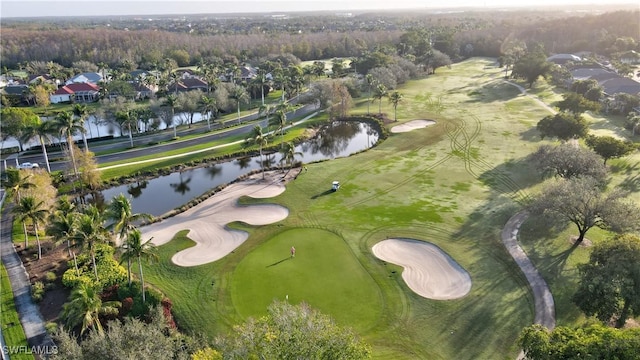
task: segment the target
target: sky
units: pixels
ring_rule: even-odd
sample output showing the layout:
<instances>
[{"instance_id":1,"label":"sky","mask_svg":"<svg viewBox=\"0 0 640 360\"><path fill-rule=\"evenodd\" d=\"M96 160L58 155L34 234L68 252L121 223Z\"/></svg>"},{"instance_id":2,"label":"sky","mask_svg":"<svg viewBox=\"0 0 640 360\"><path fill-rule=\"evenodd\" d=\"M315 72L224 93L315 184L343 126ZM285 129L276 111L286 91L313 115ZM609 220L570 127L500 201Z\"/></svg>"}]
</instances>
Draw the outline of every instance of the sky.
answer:
<instances>
[{"instance_id":1,"label":"sky","mask_svg":"<svg viewBox=\"0 0 640 360\"><path fill-rule=\"evenodd\" d=\"M631 0L447 0L443 1L425 0L326 0L322 1L316 0L275 1L267 0L183 0L80 0L0 0L0 18L19 17L66 16L138 15L183 14L212 13L228 13L287 12L331 10L340 11L380 9L423 9L469 7L483 8L525 6L529 7L534 6L539 7L557 5L583 5L586 10L591 5L609 5L613 3L626 4L639 4Z\"/></svg>"}]
</instances>

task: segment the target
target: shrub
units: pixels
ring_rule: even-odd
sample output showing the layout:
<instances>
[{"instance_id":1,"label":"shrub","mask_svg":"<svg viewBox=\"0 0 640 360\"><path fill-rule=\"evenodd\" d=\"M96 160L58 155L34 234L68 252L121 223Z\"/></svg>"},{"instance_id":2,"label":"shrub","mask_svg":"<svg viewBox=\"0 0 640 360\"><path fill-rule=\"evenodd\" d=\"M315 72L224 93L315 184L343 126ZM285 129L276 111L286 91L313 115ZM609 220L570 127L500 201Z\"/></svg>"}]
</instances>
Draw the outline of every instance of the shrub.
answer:
<instances>
[{"instance_id":1,"label":"shrub","mask_svg":"<svg viewBox=\"0 0 640 360\"><path fill-rule=\"evenodd\" d=\"M55 334L58 329L58 324L54 322L47 322L45 325L45 330L46 330L48 334Z\"/></svg>"},{"instance_id":2,"label":"shrub","mask_svg":"<svg viewBox=\"0 0 640 360\"><path fill-rule=\"evenodd\" d=\"M45 281L49 283L53 283L54 282L57 280L57 277L55 273L53 272L47 272L45 275Z\"/></svg>"},{"instance_id":3,"label":"shrub","mask_svg":"<svg viewBox=\"0 0 640 360\"><path fill-rule=\"evenodd\" d=\"M77 256L79 275L77 274L72 262L70 262L68 270L63 275L62 281L64 286L75 288L79 282L86 282L90 285L100 289L113 285L125 282L127 279L127 270L114 259L113 254L114 250L111 246L104 244L96 244L96 264L98 275L98 280L95 279L91 258L89 254L81 254Z\"/></svg>"},{"instance_id":4,"label":"shrub","mask_svg":"<svg viewBox=\"0 0 640 360\"><path fill-rule=\"evenodd\" d=\"M31 290L31 295L32 299L36 302L40 302L43 298L45 291L45 287L43 283L39 281L37 281L32 285Z\"/></svg>"}]
</instances>

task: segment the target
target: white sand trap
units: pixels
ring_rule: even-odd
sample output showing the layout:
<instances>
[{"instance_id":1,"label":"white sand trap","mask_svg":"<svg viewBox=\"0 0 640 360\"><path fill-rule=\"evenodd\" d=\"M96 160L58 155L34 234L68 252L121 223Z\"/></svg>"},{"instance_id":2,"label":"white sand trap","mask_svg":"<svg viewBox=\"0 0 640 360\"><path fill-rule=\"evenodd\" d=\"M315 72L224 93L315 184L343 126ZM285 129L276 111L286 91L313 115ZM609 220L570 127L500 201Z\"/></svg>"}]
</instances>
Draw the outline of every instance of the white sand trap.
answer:
<instances>
[{"instance_id":1,"label":"white sand trap","mask_svg":"<svg viewBox=\"0 0 640 360\"><path fill-rule=\"evenodd\" d=\"M389 130L393 133L399 133L408 132L413 130L427 127L436 124L436 122L432 120L413 120L393 127Z\"/></svg>"},{"instance_id":2,"label":"white sand trap","mask_svg":"<svg viewBox=\"0 0 640 360\"><path fill-rule=\"evenodd\" d=\"M226 224L236 221L240 221L253 225L264 225L280 221L286 218L289 213L288 209L282 206L273 204L264 204L245 206L240 206L236 203L240 197L247 196L258 198L265 198L277 196L285 190L285 186L280 180L281 175L269 174L273 177L264 180L258 175L253 178L232 184L201 203L180 214L153 224L143 227L142 231L145 238L153 237L152 242L156 245L161 245L170 241L178 232L186 229L190 230L188 237L197 243L196 245L177 253L172 257L172 261L177 265L186 267L206 264L220 259L227 255L243 243L248 237L247 232L227 229Z\"/></svg>"},{"instance_id":3,"label":"white sand trap","mask_svg":"<svg viewBox=\"0 0 640 360\"><path fill-rule=\"evenodd\" d=\"M425 242L407 239L388 239L375 244L372 249L375 256L380 259L403 267L402 277L411 290L423 297L438 300L447 300L460 298L466 295L471 289L471 279L468 273L447 254L435 245Z\"/></svg>"}]
</instances>

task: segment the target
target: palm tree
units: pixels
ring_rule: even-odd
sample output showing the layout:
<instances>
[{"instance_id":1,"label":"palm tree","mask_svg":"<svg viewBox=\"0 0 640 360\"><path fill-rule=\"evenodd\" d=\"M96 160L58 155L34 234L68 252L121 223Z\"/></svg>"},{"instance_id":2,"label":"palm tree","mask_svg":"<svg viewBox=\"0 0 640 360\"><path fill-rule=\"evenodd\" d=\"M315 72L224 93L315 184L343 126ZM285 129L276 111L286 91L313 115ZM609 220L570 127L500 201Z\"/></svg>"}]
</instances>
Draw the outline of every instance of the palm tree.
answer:
<instances>
[{"instance_id":1,"label":"palm tree","mask_svg":"<svg viewBox=\"0 0 640 360\"><path fill-rule=\"evenodd\" d=\"M281 137L281 151L283 150L284 142L284 129L287 124L287 117L286 113L292 108L286 101L281 101L276 107L275 115L268 124L271 126L275 126L280 133Z\"/></svg>"},{"instance_id":2,"label":"palm tree","mask_svg":"<svg viewBox=\"0 0 640 360\"><path fill-rule=\"evenodd\" d=\"M383 84L378 84L375 89L374 94L374 99L378 99L379 101L379 114L381 114L381 103L383 98L387 96L388 92L386 86Z\"/></svg>"},{"instance_id":3,"label":"palm tree","mask_svg":"<svg viewBox=\"0 0 640 360\"><path fill-rule=\"evenodd\" d=\"M149 259L157 260L158 258L156 247L151 242L152 238L142 243L142 235L139 229L135 229L128 233L128 234L126 243L122 246L123 251L122 258L130 263L132 259L137 259L138 264L142 290L142 296L143 304L146 300L145 295L145 287L142 264L142 259L151 260Z\"/></svg>"},{"instance_id":4,"label":"palm tree","mask_svg":"<svg viewBox=\"0 0 640 360\"><path fill-rule=\"evenodd\" d=\"M44 122L39 119L39 121L30 126L26 127L23 133L21 140L22 142L26 143L32 139L32 138L37 137L41 147L47 170L49 173L51 172L49 160L46 148L45 139L48 139L48 137L53 131L53 127L51 122Z\"/></svg>"},{"instance_id":5,"label":"palm tree","mask_svg":"<svg viewBox=\"0 0 640 360\"><path fill-rule=\"evenodd\" d=\"M252 131L251 137L247 139L248 142L259 145L259 151L262 168L262 175L263 179L265 178L264 169L264 165L262 161L263 155L263 147L267 145L268 141L267 135L263 133L262 129L259 125L255 125Z\"/></svg>"},{"instance_id":6,"label":"palm tree","mask_svg":"<svg viewBox=\"0 0 640 360\"><path fill-rule=\"evenodd\" d=\"M265 105L264 90L264 86L268 83L268 79L264 70L259 69L257 73L257 76L251 81L256 85L260 86L261 92L261 105L263 106Z\"/></svg>"},{"instance_id":7,"label":"palm tree","mask_svg":"<svg viewBox=\"0 0 640 360\"><path fill-rule=\"evenodd\" d=\"M85 213L81 214L78 219L77 228L73 235L72 240L77 242L80 246L89 250L92 261L92 266L96 280L98 280L97 266L95 260L95 245L98 243L107 243L108 235L103 226L103 221L101 213L94 205L90 205L85 211Z\"/></svg>"},{"instance_id":8,"label":"palm tree","mask_svg":"<svg viewBox=\"0 0 640 360\"><path fill-rule=\"evenodd\" d=\"M86 137L86 131L84 127L85 122L89 115L89 112L86 105L80 104L74 104L72 111L74 115L78 118L78 123L81 127L81 131L80 129L85 149L85 153L89 151L88 145Z\"/></svg>"},{"instance_id":9,"label":"palm tree","mask_svg":"<svg viewBox=\"0 0 640 360\"><path fill-rule=\"evenodd\" d=\"M394 110L394 121L397 121L397 107L399 103L403 100L403 96L400 92L396 91L393 91L389 96L389 102L392 103Z\"/></svg>"},{"instance_id":10,"label":"palm tree","mask_svg":"<svg viewBox=\"0 0 640 360\"><path fill-rule=\"evenodd\" d=\"M100 314L115 312L120 305L120 302L102 302L100 295L96 288L89 284L80 282L76 288L72 291L69 302L64 305L62 317L65 321L67 328L71 329L79 325L81 326L81 334L91 328L95 330L102 335L104 332L100 319Z\"/></svg>"},{"instance_id":11,"label":"palm tree","mask_svg":"<svg viewBox=\"0 0 640 360\"><path fill-rule=\"evenodd\" d=\"M214 97L203 95L201 98L201 109L202 113L206 115L208 130L211 130L210 117L211 119L211 113L217 113L218 110L217 103L216 99Z\"/></svg>"},{"instance_id":12,"label":"palm tree","mask_svg":"<svg viewBox=\"0 0 640 360\"><path fill-rule=\"evenodd\" d=\"M34 227L35 234L38 247L38 259L41 259L42 252L41 247L38 224L45 221L47 216L48 210L44 208L44 201L37 201L35 197L28 196L21 199L17 206L12 211L18 216L18 220L23 223L23 228L27 228L25 224L27 219L31 221Z\"/></svg>"},{"instance_id":13,"label":"palm tree","mask_svg":"<svg viewBox=\"0 0 640 360\"><path fill-rule=\"evenodd\" d=\"M289 164L289 169L287 173L291 170L295 162L295 157L298 156L303 156L302 152L298 152L295 150L295 146L293 143L289 142L284 145L284 148L281 150L283 158L280 160L283 161L287 164Z\"/></svg>"},{"instance_id":14,"label":"palm tree","mask_svg":"<svg viewBox=\"0 0 640 360\"><path fill-rule=\"evenodd\" d=\"M281 101L285 101L286 86L288 81L288 78L283 68L278 68L276 74L274 78L274 81L279 87L282 91Z\"/></svg>"},{"instance_id":15,"label":"palm tree","mask_svg":"<svg viewBox=\"0 0 640 360\"><path fill-rule=\"evenodd\" d=\"M21 190L33 188L37 185L29 181L31 174L24 176L22 175L26 172L15 169L7 169L6 174L6 180L4 180L4 187L9 189L11 194L13 198L13 202L16 206L20 203L21 197ZM23 231L25 238L25 248L28 248L28 237L26 228L26 224L27 223L23 222Z\"/></svg>"},{"instance_id":16,"label":"palm tree","mask_svg":"<svg viewBox=\"0 0 640 360\"><path fill-rule=\"evenodd\" d=\"M116 243L119 243L121 240L129 238L129 234L136 229L135 223L139 221L152 219L152 215L141 213L134 213L129 199L122 193L113 198L109 204L105 214L106 220L112 222L106 227L113 231L116 237ZM131 283L131 263L129 259L128 265L129 286ZM122 246L126 246L126 244L122 244Z\"/></svg>"},{"instance_id":17,"label":"palm tree","mask_svg":"<svg viewBox=\"0 0 640 360\"><path fill-rule=\"evenodd\" d=\"M75 252L70 249L73 245L71 241L77 228L77 213L74 212L66 213L60 210L56 210L50 217L48 227L47 225L46 233L52 236L56 244L66 240L69 256L73 258L76 275L80 276Z\"/></svg>"},{"instance_id":18,"label":"palm tree","mask_svg":"<svg viewBox=\"0 0 640 360\"><path fill-rule=\"evenodd\" d=\"M230 94L229 93L229 97L235 101L237 105L237 110L238 122L240 122L240 106L241 102L245 103L249 101L249 97L246 91L243 86L237 85L235 86L234 86Z\"/></svg>"},{"instance_id":19,"label":"palm tree","mask_svg":"<svg viewBox=\"0 0 640 360\"><path fill-rule=\"evenodd\" d=\"M375 80L372 74L367 74L365 77L368 88L367 110L367 112L368 116L370 113L370 106L372 99L372 88L375 83Z\"/></svg>"},{"instance_id":20,"label":"palm tree","mask_svg":"<svg viewBox=\"0 0 640 360\"><path fill-rule=\"evenodd\" d=\"M84 131L84 128L80 122L75 118L71 112L67 111L63 111L58 114L55 119L55 125L61 134L66 135L66 139L69 151L71 157L74 174L77 178L78 171L74 153L71 145L74 141L72 136L79 131Z\"/></svg>"},{"instance_id":21,"label":"palm tree","mask_svg":"<svg viewBox=\"0 0 640 360\"><path fill-rule=\"evenodd\" d=\"M174 138L177 138L177 132L175 120L174 118L175 114L175 108L176 108L178 104L177 97L174 95L168 95L165 100L165 105L171 108L171 121L173 126L174 132Z\"/></svg>"},{"instance_id":22,"label":"palm tree","mask_svg":"<svg viewBox=\"0 0 640 360\"><path fill-rule=\"evenodd\" d=\"M126 110L122 111L118 111L116 114L116 121L122 126L126 126L128 130L128 132L130 143L130 147L132 148L134 147L132 135L132 131L131 124L136 121L138 121L132 115L132 111L130 110Z\"/></svg>"}]
</instances>

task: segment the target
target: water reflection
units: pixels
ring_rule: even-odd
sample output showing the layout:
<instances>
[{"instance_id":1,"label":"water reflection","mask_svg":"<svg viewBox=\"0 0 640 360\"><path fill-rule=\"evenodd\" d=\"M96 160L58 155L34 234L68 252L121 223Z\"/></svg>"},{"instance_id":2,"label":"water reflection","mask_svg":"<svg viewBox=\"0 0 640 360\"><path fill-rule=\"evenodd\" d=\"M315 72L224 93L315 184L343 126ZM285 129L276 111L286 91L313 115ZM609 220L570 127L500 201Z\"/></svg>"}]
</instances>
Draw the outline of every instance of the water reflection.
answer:
<instances>
[{"instance_id":1,"label":"water reflection","mask_svg":"<svg viewBox=\"0 0 640 360\"><path fill-rule=\"evenodd\" d=\"M148 182L147 180L141 180L143 181L138 181L134 184L129 184L127 188L127 193L131 195L133 198L137 198L141 195L143 188L144 190L147 186Z\"/></svg>"},{"instance_id":2,"label":"water reflection","mask_svg":"<svg viewBox=\"0 0 640 360\"><path fill-rule=\"evenodd\" d=\"M259 156L236 159L206 167L181 171L149 180L141 180L135 183L119 186L105 190L93 198L104 204L105 199L110 199L121 193L128 193L132 197L131 201L134 213L147 213L157 216L161 215L222 184L229 183L241 176L255 170L261 170L261 161ZM317 136L295 147L296 160L306 163L346 156L363 150L370 147L377 142L378 134L370 128L368 124L353 122L336 122L327 125L320 129ZM267 168L276 166L282 154L274 153L264 157L262 161Z\"/></svg>"}]
</instances>

